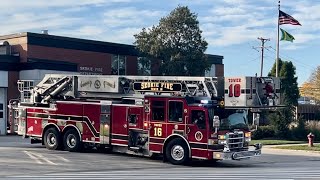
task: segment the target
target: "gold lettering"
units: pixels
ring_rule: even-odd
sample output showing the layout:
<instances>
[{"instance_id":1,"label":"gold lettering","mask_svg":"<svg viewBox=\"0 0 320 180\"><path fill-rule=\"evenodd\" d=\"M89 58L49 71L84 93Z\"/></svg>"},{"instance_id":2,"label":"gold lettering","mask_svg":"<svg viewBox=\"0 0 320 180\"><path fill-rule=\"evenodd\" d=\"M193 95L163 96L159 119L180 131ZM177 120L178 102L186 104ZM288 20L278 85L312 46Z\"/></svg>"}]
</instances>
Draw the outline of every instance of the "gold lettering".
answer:
<instances>
[{"instance_id":1,"label":"gold lettering","mask_svg":"<svg viewBox=\"0 0 320 180\"><path fill-rule=\"evenodd\" d=\"M174 84L170 83L170 88L168 89L173 90L173 85Z\"/></svg>"},{"instance_id":2,"label":"gold lettering","mask_svg":"<svg viewBox=\"0 0 320 180\"><path fill-rule=\"evenodd\" d=\"M154 124L154 127L162 127L162 124Z\"/></svg>"},{"instance_id":3,"label":"gold lettering","mask_svg":"<svg viewBox=\"0 0 320 180\"><path fill-rule=\"evenodd\" d=\"M164 89L173 90L173 83L161 83L161 89Z\"/></svg>"},{"instance_id":4,"label":"gold lettering","mask_svg":"<svg viewBox=\"0 0 320 180\"><path fill-rule=\"evenodd\" d=\"M139 83L140 87L139 89L141 90L154 91L172 91L176 90L174 88L175 83L159 82L141 82Z\"/></svg>"}]
</instances>

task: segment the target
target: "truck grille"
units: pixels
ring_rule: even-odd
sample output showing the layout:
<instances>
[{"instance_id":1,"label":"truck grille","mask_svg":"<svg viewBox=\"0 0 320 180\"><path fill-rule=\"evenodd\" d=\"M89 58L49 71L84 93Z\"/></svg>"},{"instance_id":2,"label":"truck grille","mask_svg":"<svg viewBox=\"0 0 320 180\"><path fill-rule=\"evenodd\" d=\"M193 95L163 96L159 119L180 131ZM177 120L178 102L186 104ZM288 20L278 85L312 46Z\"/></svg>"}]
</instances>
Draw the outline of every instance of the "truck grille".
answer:
<instances>
[{"instance_id":1,"label":"truck grille","mask_svg":"<svg viewBox=\"0 0 320 180\"><path fill-rule=\"evenodd\" d=\"M235 149L243 148L244 138L244 133L242 132L235 132L233 133L227 133L228 135L228 139L227 143L230 150Z\"/></svg>"}]
</instances>

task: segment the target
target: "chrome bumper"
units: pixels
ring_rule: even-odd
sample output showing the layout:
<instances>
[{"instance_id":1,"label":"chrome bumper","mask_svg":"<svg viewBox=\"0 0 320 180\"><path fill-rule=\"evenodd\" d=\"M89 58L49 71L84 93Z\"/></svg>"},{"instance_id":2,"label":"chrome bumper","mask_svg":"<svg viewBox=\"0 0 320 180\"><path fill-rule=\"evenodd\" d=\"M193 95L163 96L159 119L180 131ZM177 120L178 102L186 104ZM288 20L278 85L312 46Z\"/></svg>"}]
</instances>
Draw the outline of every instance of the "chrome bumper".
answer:
<instances>
[{"instance_id":1,"label":"chrome bumper","mask_svg":"<svg viewBox=\"0 0 320 180\"><path fill-rule=\"evenodd\" d=\"M261 156L261 152L262 146L261 144L258 144L254 145L255 149L253 150L244 151L232 152L233 151L225 152L213 152L213 159L222 160L236 160L247 159L253 157Z\"/></svg>"}]
</instances>

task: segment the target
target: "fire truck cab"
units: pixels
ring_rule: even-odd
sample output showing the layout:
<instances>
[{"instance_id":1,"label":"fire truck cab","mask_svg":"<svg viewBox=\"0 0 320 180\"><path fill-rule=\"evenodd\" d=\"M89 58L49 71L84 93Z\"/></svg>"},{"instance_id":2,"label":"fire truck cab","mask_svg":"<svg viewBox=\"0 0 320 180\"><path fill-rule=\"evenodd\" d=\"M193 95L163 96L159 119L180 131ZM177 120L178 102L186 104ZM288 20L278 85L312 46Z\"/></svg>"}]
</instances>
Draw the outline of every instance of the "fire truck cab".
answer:
<instances>
[{"instance_id":1,"label":"fire truck cab","mask_svg":"<svg viewBox=\"0 0 320 180\"><path fill-rule=\"evenodd\" d=\"M251 136L247 116L249 107L270 108L278 106L280 102L275 99L280 97L278 90L281 82L274 78L269 78L268 85L272 85L275 89L275 95L270 101L270 96L264 98L263 87L267 78L248 77L236 78L224 78L223 86L219 88L220 80L210 77L130 76L95 76L73 75L54 75L48 75L36 86L32 88L24 86L32 83L24 81L18 81L21 96L21 100L9 106L12 116L12 121L16 125L18 134L32 139L32 142L41 142L49 149L53 150L60 149L71 151L79 151L86 147L91 146L99 148L106 148L112 151L145 156L151 156L155 154L161 154L165 160L175 164L183 164L192 159L215 160L239 160L261 155L261 143L250 147ZM218 96L221 91L223 96Z\"/></svg>"}]
</instances>

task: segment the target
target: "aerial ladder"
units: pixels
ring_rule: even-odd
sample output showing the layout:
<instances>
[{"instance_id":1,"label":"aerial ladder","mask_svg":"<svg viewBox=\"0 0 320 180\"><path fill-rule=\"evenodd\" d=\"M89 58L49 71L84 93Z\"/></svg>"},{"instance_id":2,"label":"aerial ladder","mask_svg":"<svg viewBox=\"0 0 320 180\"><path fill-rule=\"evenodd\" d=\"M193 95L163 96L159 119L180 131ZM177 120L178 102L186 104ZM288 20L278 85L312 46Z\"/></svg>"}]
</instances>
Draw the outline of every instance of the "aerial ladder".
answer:
<instances>
[{"instance_id":1,"label":"aerial ladder","mask_svg":"<svg viewBox=\"0 0 320 180\"><path fill-rule=\"evenodd\" d=\"M35 104L48 104L52 101L56 100L81 99L97 99L112 98L135 97L142 97L147 94L162 95L196 96L201 97L205 97L215 99L222 98L218 96L218 91L223 91L222 86L218 90L218 84L222 82L218 78L210 77L164 76L129 76L107 75L73 75L51 74L47 74L37 85L31 88L24 85L33 85L33 83L23 80L18 81L19 86L19 90L21 94L21 102Z\"/></svg>"},{"instance_id":2,"label":"aerial ladder","mask_svg":"<svg viewBox=\"0 0 320 180\"><path fill-rule=\"evenodd\" d=\"M36 85L31 81L19 80L18 83L19 90L21 94L20 99L20 103L31 104L46 105L53 101L58 100L91 99L106 99L137 98L143 98L146 94L176 96L193 96L207 98L213 100L224 101L226 107L235 108L243 107L248 108L271 108L281 106L283 97L281 98L281 79L274 77L201 77L177 76L136 76L102 75L80 75L48 74Z\"/></svg>"}]
</instances>

